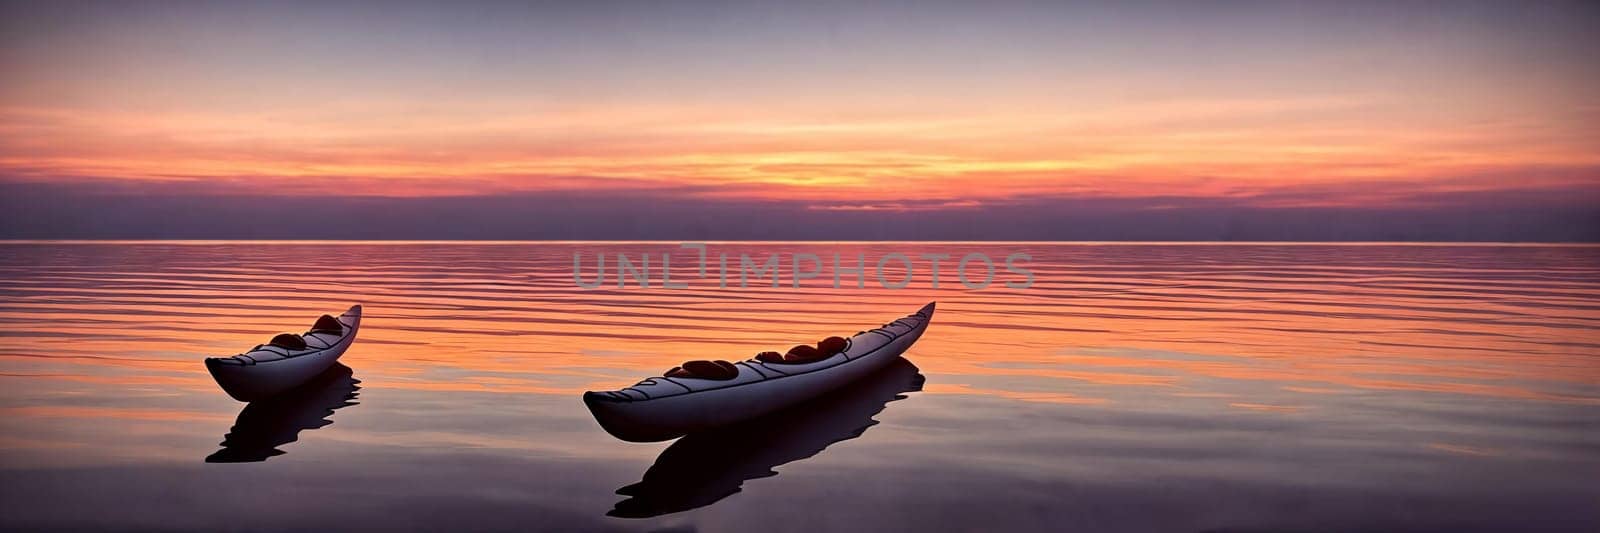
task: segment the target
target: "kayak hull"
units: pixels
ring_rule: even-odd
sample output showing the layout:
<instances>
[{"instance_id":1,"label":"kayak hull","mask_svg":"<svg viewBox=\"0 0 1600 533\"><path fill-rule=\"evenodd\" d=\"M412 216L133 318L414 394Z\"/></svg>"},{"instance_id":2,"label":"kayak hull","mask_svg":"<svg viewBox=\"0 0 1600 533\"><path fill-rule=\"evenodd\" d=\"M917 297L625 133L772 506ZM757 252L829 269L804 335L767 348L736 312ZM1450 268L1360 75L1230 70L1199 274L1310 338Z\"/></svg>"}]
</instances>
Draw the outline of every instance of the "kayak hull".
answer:
<instances>
[{"instance_id":1,"label":"kayak hull","mask_svg":"<svg viewBox=\"0 0 1600 533\"><path fill-rule=\"evenodd\" d=\"M919 339L933 316L933 303L895 324L914 319L916 324L865 332L852 338L853 343L864 346L862 350L834 364L809 369L806 365L762 365L753 361L740 362L741 372L762 373L765 379L738 379L736 383L719 387L715 381L679 378L673 382L706 386L706 390L640 399L629 391L585 392L584 401L602 428L619 439L634 442L653 442L667 440L695 432L759 417L825 394L883 369L896 360ZM896 333L886 342L865 346L866 341L890 336L883 332ZM649 378L643 384L659 378Z\"/></svg>"},{"instance_id":2,"label":"kayak hull","mask_svg":"<svg viewBox=\"0 0 1600 533\"><path fill-rule=\"evenodd\" d=\"M268 398L307 382L333 366L354 341L360 325L361 307L356 304L338 318L346 326L342 336L325 348L309 350L283 358L256 362L244 356L206 358L205 364L212 377L229 396L239 401L250 402Z\"/></svg>"}]
</instances>

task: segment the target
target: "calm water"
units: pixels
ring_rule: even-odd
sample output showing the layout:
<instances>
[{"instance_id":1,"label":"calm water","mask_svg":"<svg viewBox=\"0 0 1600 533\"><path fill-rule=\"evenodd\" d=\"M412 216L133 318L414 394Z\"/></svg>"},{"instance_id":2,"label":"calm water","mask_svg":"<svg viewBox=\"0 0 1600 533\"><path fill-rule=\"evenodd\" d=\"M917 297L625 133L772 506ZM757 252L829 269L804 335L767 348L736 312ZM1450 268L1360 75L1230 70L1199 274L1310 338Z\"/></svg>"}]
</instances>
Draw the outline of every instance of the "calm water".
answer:
<instances>
[{"instance_id":1,"label":"calm water","mask_svg":"<svg viewBox=\"0 0 1600 533\"><path fill-rule=\"evenodd\" d=\"M928 288L924 262L907 290L772 287L720 288L701 279L687 289L579 289L572 280L572 252L673 252L677 244L401 244L0 243L0 529L447 529L746 531L1073 531L1594 531L1600 510L1600 247L982 244L711 244L712 253L918 254L1030 253L1033 288L966 290L945 272L939 289ZM669 443L631 445L601 432L578 398L585 389L615 389L689 358L736 358L881 324L932 300L941 303L935 322L901 365L783 417ZM247 407L224 396L200 365L204 356L231 354L359 301L367 310L359 339L337 370L291 398ZM692 274L691 252L678 252L675 273Z\"/></svg>"}]
</instances>

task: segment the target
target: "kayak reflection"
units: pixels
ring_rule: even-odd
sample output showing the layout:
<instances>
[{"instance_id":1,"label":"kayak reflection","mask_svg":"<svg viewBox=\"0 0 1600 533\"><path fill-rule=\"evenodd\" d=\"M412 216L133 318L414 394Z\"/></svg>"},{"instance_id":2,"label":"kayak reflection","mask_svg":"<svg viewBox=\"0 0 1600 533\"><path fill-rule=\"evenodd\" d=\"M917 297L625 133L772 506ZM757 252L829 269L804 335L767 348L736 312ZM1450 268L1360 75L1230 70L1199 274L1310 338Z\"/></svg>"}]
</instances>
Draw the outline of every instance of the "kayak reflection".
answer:
<instances>
[{"instance_id":1,"label":"kayak reflection","mask_svg":"<svg viewBox=\"0 0 1600 533\"><path fill-rule=\"evenodd\" d=\"M740 491L745 480L775 476L774 467L813 456L834 443L859 437L877 421L872 418L884 409L888 402L906 398L902 393L921 390L924 378L913 364L902 358L894 361L882 370L824 396L782 411L737 425L685 436L664 450L639 482L618 489L617 493L630 497L617 503L607 515L625 518L646 518L693 509L711 504Z\"/></svg>"},{"instance_id":2,"label":"kayak reflection","mask_svg":"<svg viewBox=\"0 0 1600 533\"><path fill-rule=\"evenodd\" d=\"M335 365L302 385L271 398L250 403L241 410L234 425L221 444L222 448L204 459L209 463L257 462L285 453L276 447L296 441L301 430L313 430L332 424L327 418L337 409L356 404L360 381L354 378L352 369L342 364Z\"/></svg>"}]
</instances>

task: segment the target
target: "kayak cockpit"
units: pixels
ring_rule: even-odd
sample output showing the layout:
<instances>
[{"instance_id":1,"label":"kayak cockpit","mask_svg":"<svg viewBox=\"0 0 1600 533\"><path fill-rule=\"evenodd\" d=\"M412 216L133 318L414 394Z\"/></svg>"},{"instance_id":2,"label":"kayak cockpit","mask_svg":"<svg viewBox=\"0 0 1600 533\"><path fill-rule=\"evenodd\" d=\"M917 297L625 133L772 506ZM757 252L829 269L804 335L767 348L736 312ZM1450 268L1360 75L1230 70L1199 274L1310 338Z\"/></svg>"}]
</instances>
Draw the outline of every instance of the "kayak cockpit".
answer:
<instances>
[{"instance_id":1,"label":"kayak cockpit","mask_svg":"<svg viewBox=\"0 0 1600 533\"><path fill-rule=\"evenodd\" d=\"M819 341L815 346L807 345L798 345L781 355L773 351L763 352L745 363L754 363L786 365L811 363L821 361L847 351L851 344L849 340L834 335ZM672 378L691 378L724 381L737 378L741 371L735 363L723 360L690 360L663 373L663 377Z\"/></svg>"}]
</instances>

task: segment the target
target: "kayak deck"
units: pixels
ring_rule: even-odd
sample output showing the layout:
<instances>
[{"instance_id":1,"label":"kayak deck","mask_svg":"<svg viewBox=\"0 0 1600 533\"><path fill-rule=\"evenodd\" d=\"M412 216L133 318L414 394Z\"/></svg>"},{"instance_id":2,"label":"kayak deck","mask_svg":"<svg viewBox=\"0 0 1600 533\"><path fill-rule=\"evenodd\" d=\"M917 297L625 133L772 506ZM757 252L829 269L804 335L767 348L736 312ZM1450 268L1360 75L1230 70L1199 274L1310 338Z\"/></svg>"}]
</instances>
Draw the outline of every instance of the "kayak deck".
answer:
<instances>
[{"instance_id":1,"label":"kayak deck","mask_svg":"<svg viewBox=\"0 0 1600 533\"><path fill-rule=\"evenodd\" d=\"M361 311L358 304L339 316L337 320L343 328L339 334L324 332L311 332L300 336L305 340L307 348L302 350L291 350L283 347L266 344L259 345L243 353L231 356L208 358L207 363L241 366L249 366L262 363L313 355L340 347L349 338L353 336L359 324Z\"/></svg>"},{"instance_id":2,"label":"kayak deck","mask_svg":"<svg viewBox=\"0 0 1600 533\"><path fill-rule=\"evenodd\" d=\"M653 377L647 378L632 386L615 391L598 392L605 400L632 401L648 400L760 383L767 380L829 370L849 362L873 355L920 325L907 321L914 316L923 320L931 316L933 304L929 304L923 311L894 321L882 327L865 331L848 339L850 343L844 351L814 362L793 364L779 364L750 359L733 363L740 369L738 376L730 380L713 380L694 378ZM672 388L663 384L677 385Z\"/></svg>"}]
</instances>

